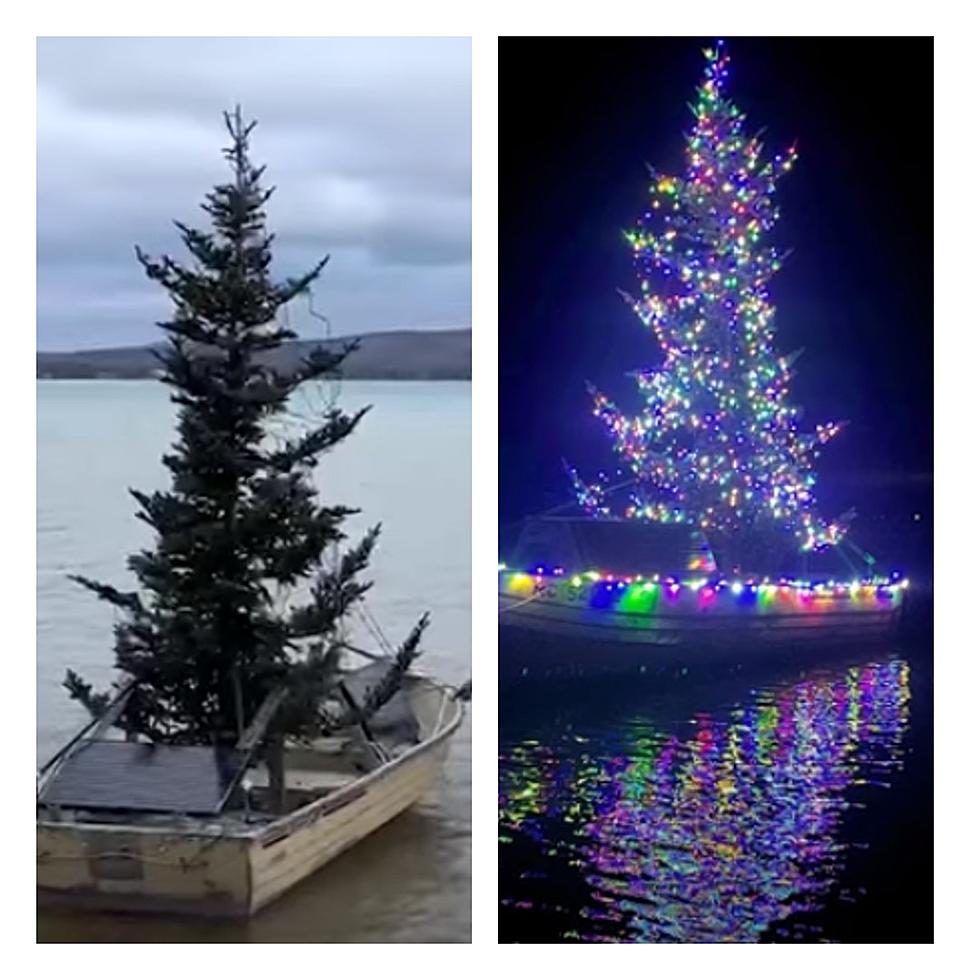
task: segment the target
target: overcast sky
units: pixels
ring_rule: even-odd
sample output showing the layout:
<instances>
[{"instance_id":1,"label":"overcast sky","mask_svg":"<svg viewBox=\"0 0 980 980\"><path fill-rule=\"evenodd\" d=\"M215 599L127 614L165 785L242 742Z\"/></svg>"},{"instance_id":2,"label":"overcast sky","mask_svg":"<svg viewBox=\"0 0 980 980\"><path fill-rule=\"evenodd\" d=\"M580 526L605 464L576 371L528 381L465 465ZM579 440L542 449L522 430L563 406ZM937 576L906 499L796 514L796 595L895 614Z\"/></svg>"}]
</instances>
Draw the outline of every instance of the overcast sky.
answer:
<instances>
[{"instance_id":1,"label":"overcast sky","mask_svg":"<svg viewBox=\"0 0 980 980\"><path fill-rule=\"evenodd\" d=\"M301 272L325 251L332 257L316 289L316 306L329 316L335 336L383 329L470 326L470 51L468 39L68 38L38 41L38 346L40 350L73 349L150 342L159 338L153 321L165 317L169 307L159 287L145 278L134 257L133 246L183 257L171 219L202 225L207 217L198 207L206 191L227 174L220 150L227 138L220 113L238 102L259 123L253 135L254 162L268 164L267 180L278 188L268 207L270 229L277 233L275 271L281 275ZM317 336L316 325L297 310L292 321L305 334Z\"/></svg>"}]
</instances>

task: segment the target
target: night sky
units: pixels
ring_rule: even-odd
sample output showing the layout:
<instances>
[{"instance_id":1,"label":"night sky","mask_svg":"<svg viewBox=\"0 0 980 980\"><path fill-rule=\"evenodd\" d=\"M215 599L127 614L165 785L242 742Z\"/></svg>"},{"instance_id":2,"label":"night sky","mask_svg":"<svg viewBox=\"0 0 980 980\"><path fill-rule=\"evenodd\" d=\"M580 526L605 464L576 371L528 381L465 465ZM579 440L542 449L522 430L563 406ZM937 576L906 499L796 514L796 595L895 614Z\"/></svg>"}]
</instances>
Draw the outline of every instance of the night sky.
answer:
<instances>
[{"instance_id":1,"label":"night sky","mask_svg":"<svg viewBox=\"0 0 980 980\"><path fill-rule=\"evenodd\" d=\"M857 507L851 538L883 559L923 572L931 566L933 385L932 38L729 38L729 94L747 116L747 133L765 127L766 157L796 141L800 160L776 190L782 216L770 241L794 252L770 284L780 352L805 348L791 389L792 401L804 408L804 425L844 418L851 424L825 450L817 465L817 502L827 518ZM499 335L500 521L504 548L520 519L571 499L561 462L563 456L588 475L614 466L614 456L583 384L590 379L630 412L641 403L626 372L658 363L659 346L617 295L617 289L636 290L630 251L621 234L647 205L647 165L680 174L692 103L711 38L501 38L500 43Z\"/></svg>"}]
</instances>

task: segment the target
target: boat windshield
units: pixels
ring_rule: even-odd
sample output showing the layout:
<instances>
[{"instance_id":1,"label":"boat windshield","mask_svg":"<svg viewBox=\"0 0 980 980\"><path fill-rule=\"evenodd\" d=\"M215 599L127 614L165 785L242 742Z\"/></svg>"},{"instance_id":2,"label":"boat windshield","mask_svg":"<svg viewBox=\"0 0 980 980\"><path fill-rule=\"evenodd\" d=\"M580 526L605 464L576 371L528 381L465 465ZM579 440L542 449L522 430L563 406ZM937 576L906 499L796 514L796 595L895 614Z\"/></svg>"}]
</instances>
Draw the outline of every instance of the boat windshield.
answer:
<instances>
[{"instance_id":1,"label":"boat windshield","mask_svg":"<svg viewBox=\"0 0 980 980\"><path fill-rule=\"evenodd\" d=\"M716 571L715 559L702 532L684 525L660 525L621 520L605 520L589 518L560 518L540 517L526 519L511 561L513 567L526 568L560 566L570 571L593 570L623 575L652 573L677 574L696 572L712 573Z\"/></svg>"}]
</instances>

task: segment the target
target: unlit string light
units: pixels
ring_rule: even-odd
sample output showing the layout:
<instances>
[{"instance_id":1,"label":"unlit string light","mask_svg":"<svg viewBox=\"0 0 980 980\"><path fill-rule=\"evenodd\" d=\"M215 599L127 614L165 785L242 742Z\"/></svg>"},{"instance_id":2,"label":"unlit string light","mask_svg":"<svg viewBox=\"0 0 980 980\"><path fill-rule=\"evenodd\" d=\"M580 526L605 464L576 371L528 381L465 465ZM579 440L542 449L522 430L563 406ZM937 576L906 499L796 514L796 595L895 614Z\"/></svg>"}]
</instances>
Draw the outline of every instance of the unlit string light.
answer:
<instances>
[{"instance_id":1,"label":"unlit string light","mask_svg":"<svg viewBox=\"0 0 980 980\"><path fill-rule=\"evenodd\" d=\"M365 597L361 597L353 608L365 629L386 655L395 657L394 647L387 638L379 622L372 612ZM342 383L340 373L326 381L318 382L320 392L325 387L330 394L316 407L322 415L336 408L340 398ZM323 325L323 340L329 345L333 338L332 325L330 319L316 308L314 291L310 288L306 292L308 314ZM332 559L335 568L340 564L339 544L334 542Z\"/></svg>"},{"instance_id":2,"label":"unlit string light","mask_svg":"<svg viewBox=\"0 0 980 980\"><path fill-rule=\"evenodd\" d=\"M286 417L307 426L319 424L329 412L335 409L340 399L342 382L340 375L336 374L327 379L318 379L302 385L294 394L294 405L287 407ZM328 317L316 309L313 289L311 285L305 291L308 314L323 326L323 337L315 339L330 347L332 340L332 324ZM290 325L290 314L288 305L283 307L283 326L288 329Z\"/></svg>"},{"instance_id":3,"label":"unlit string light","mask_svg":"<svg viewBox=\"0 0 980 980\"><path fill-rule=\"evenodd\" d=\"M291 405L285 406L276 429L270 429L270 436L281 445L303 431L321 424L329 412L333 410L339 401L341 390L341 378L337 376L325 381L319 380L308 382L300 387L293 393ZM332 339L332 326L328 317L317 310L312 285L305 290L308 314L323 325L323 341L328 345ZM276 607L283 611L292 594L292 589L278 586L275 598ZM286 329L292 329L290 304L284 304L280 311L281 321L280 326ZM329 563L335 571L339 566L340 558L338 544L333 542ZM343 639L344 628L342 623L338 628L338 638Z\"/></svg>"},{"instance_id":4,"label":"unlit string light","mask_svg":"<svg viewBox=\"0 0 980 980\"><path fill-rule=\"evenodd\" d=\"M300 403L298 412L295 406L286 409L286 418L305 427L318 424L339 404L342 387L342 379L339 372L328 379L309 382L295 392L294 399ZM353 607L354 612L369 635L386 655L395 656L395 650L365 600L362 596ZM309 317L321 323L323 332L322 340L327 347L333 342L333 332L331 320L316 307L314 290L309 286L305 292ZM338 542L331 544L330 565L335 573L339 567L341 558ZM337 642L345 643L348 638L346 624L339 622L332 638ZM283 307L283 325L288 328L290 324L289 305ZM285 602L288 596L279 594L276 601Z\"/></svg>"}]
</instances>

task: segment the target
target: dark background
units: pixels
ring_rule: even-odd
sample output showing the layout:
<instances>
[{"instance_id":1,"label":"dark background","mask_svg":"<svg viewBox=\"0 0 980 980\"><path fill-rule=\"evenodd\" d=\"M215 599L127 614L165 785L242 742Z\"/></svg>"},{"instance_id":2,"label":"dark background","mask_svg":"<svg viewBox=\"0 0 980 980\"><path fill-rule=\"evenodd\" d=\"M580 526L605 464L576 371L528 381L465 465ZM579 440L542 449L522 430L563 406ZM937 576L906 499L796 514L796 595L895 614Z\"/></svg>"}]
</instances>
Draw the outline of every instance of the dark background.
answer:
<instances>
[{"instance_id":1,"label":"dark background","mask_svg":"<svg viewBox=\"0 0 980 980\"><path fill-rule=\"evenodd\" d=\"M765 126L766 153L777 152L796 140L801 158L777 189L782 218L771 241L794 252L771 285L779 350L787 353L804 346L791 395L805 410L804 424L847 418L850 426L828 446L818 463L817 500L825 517L857 507L851 538L892 567L932 580L933 343L932 339L933 55L931 38L729 38L729 93L746 115L749 133ZM647 163L670 174L680 172L694 94L712 38L500 38L499 338L500 528L503 554L521 518L572 499L560 461L564 456L586 475L614 466L614 457L583 384L591 379L630 412L641 405L627 371L657 363L659 347L615 292L636 288L630 252L621 235L647 204Z\"/></svg>"}]
</instances>

